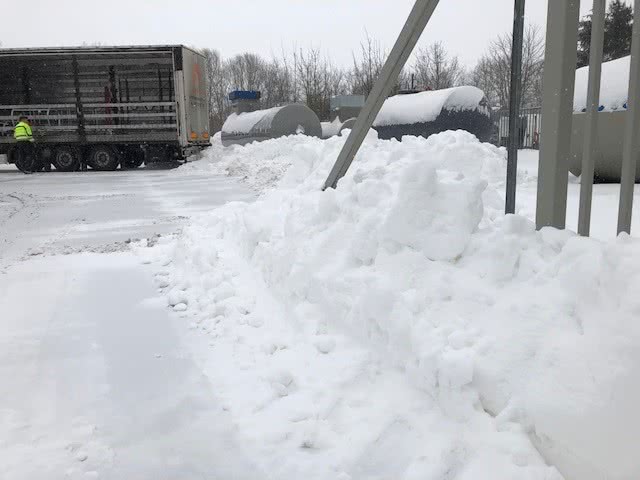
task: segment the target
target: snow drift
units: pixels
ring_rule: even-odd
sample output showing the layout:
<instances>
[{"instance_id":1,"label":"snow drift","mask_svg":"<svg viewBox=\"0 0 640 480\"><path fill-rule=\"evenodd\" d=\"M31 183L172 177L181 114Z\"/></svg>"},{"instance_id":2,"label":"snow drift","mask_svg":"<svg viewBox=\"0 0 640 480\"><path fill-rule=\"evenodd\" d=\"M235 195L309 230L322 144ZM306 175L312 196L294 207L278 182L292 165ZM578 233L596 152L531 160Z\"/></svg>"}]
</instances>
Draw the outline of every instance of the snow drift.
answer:
<instances>
[{"instance_id":1,"label":"snow drift","mask_svg":"<svg viewBox=\"0 0 640 480\"><path fill-rule=\"evenodd\" d=\"M319 191L345 139L290 137L219 152L227 168L260 177L256 164L272 172L271 182L255 181L267 189L254 203L232 203L196 220L172 245L156 247L160 285L166 288L167 302L205 336L194 336L193 345L206 373L212 377L247 449L273 479L517 479L636 479L640 474L635 442L640 426L640 296L640 243L626 236L606 244L548 228L537 233L528 219L501 215L502 201L496 190L504 175L504 152L462 131L441 133L427 139L408 137L400 141L380 141L370 134L351 169L335 190Z\"/></svg>"}]
</instances>

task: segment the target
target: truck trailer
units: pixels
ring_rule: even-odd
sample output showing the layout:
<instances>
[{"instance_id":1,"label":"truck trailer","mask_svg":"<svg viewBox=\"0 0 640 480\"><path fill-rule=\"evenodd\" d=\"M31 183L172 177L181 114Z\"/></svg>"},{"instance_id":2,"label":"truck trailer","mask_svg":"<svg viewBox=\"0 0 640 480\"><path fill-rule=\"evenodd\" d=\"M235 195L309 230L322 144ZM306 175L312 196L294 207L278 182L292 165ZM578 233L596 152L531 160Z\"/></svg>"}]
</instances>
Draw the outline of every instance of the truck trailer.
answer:
<instances>
[{"instance_id":1,"label":"truck trailer","mask_svg":"<svg viewBox=\"0 0 640 480\"><path fill-rule=\"evenodd\" d=\"M90 167L96 170L114 170L118 168L135 168L145 163L182 160L210 145L205 56L185 46L162 46L44 48L0 50L0 154L8 154L9 162L14 163L21 149L15 149L13 130L20 117L27 116L32 126L39 164L51 163L60 171L73 171Z\"/></svg>"}]
</instances>

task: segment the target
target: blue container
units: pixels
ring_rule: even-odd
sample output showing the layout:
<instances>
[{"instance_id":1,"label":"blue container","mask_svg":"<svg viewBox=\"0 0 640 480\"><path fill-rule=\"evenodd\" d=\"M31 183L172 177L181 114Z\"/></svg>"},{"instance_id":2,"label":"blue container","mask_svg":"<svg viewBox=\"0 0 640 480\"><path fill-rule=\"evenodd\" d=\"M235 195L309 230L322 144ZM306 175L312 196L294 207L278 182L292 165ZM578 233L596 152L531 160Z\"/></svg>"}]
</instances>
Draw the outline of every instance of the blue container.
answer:
<instances>
[{"instance_id":1,"label":"blue container","mask_svg":"<svg viewBox=\"0 0 640 480\"><path fill-rule=\"evenodd\" d=\"M261 91L246 91L236 90L229 93L229 101L242 100L259 100L261 97Z\"/></svg>"}]
</instances>

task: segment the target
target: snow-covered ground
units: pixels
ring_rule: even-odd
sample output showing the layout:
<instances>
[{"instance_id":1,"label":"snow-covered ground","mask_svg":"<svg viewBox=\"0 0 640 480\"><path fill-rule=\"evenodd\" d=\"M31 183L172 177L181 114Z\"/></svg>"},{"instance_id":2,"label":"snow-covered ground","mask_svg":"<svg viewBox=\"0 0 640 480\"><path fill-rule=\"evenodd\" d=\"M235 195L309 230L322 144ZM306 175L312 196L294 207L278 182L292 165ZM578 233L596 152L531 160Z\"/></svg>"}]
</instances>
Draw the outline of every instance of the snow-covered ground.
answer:
<instances>
[{"instance_id":1,"label":"snow-covered ground","mask_svg":"<svg viewBox=\"0 0 640 480\"><path fill-rule=\"evenodd\" d=\"M349 479L636 479L640 474L634 439L640 429L640 336L638 292L640 285L640 242L629 237L614 238L616 209L605 207L614 200L616 186L599 184L595 189L594 232L606 242L548 229L536 233L533 223L536 178L535 153L523 152L519 174L519 216L503 217L504 151L479 142L464 132L447 132L427 139L405 138L402 143L369 138L338 190L319 190L345 138L336 137L325 141L295 137L228 149L212 148L209 160L182 170L184 176L206 171L238 175L262 194L256 202L231 204L195 219L175 241L140 250L140 254L155 265L168 302L193 328L189 342L197 362L214 384L238 431L239 439L270 478ZM570 209L576 206L577 180L570 178Z\"/></svg>"},{"instance_id":2,"label":"snow-covered ground","mask_svg":"<svg viewBox=\"0 0 640 480\"><path fill-rule=\"evenodd\" d=\"M522 152L518 177L518 216L503 217L504 151L479 142L464 132L446 132L427 140L379 141L371 136L337 190L319 190L345 139L318 140L299 136L224 149L217 142L204 159L171 171L23 175L0 166L0 465L0 479L23 480L37 478L180 479L493 480L513 479L628 480L640 478L640 461L635 453L640 395L640 244L635 237L615 238L616 185L595 186L593 240L550 229L536 232L533 225L537 175L537 152ZM569 226L576 225L578 182L570 177Z\"/></svg>"},{"instance_id":3,"label":"snow-covered ground","mask_svg":"<svg viewBox=\"0 0 640 480\"><path fill-rule=\"evenodd\" d=\"M11 167L0 167L0 478L4 480L67 479L145 479L260 478L249 455L236 441L235 428L217 397L217 387L202 373L183 344L184 325L171 316L158 294L151 272L129 248L130 240L162 241L162 236L177 232L194 213L209 211L230 200L250 200L254 194L232 180L208 175L192 175L186 179L171 171L23 175Z\"/></svg>"}]
</instances>

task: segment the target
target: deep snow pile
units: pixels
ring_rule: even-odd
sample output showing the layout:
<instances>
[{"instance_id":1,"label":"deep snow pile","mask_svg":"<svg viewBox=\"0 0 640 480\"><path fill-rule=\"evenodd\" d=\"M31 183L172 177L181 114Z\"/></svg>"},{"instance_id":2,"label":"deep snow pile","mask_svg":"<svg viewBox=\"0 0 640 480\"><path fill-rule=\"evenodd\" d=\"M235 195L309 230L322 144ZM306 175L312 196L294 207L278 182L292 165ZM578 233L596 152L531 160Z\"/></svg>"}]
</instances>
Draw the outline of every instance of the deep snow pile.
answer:
<instances>
[{"instance_id":1,"label":"deep snow pile","mask_svg":"<svg viewBox=\"0 0 640 480\"><path fill-rule=\"evenodd\" d=\"M235 145L223 148L219 133L212 140L212 146L202 153L203 158L197 161L186 164L176 171L176 175L189 175L193 173L200 175L204 169L212 173L235 177L246 183L257 192L261 192L276 185L291 166L298 158L305 157L321 148L324 143L321 139L302 135L296 135L263 142L254 142L244 146Z\"/></svg>"},{"instance_id":2,"label":"deep snow pile","mask_svg":"<svg viewBox=\"0 0 640 480\"><path fill-rule=\"evenodd\" d=\"M319 191L344 141L344 137L321 140L291 137L229 150L235 163L291 165L255 203L232 203L194 222L173 244L155 248L156 261L167 266L158 275L170 305L210 338L197 352L207 374L212 377L246 447L271 478L278 479L551 479L562 478L553 464L569 479L635 479L640 475L640 463L634 441L640 428L640 295L640 243L626 236L607 244L549 229L538 232L526 218L501 215L502 202L496 188L504 173L504 151L480 142L466 132L447 132L428 138L405 138L402 143L369 138L337 190Z\"/></svg>"},{"instance_id":3,"label":"deep snow pile","mask_svg":"<svg viewBox=\"0 0 640 480\"><path fill-rule=\"evenodd\" d=\"M608 111L623 110L627 101L629 80L630 62L630 56L602 63L600 103L603 111ZM586 109L587 103L587 92L588 86L589 66L576 69L574 100L574 111L581 112Z\"/></svg>"}]
</instances>

